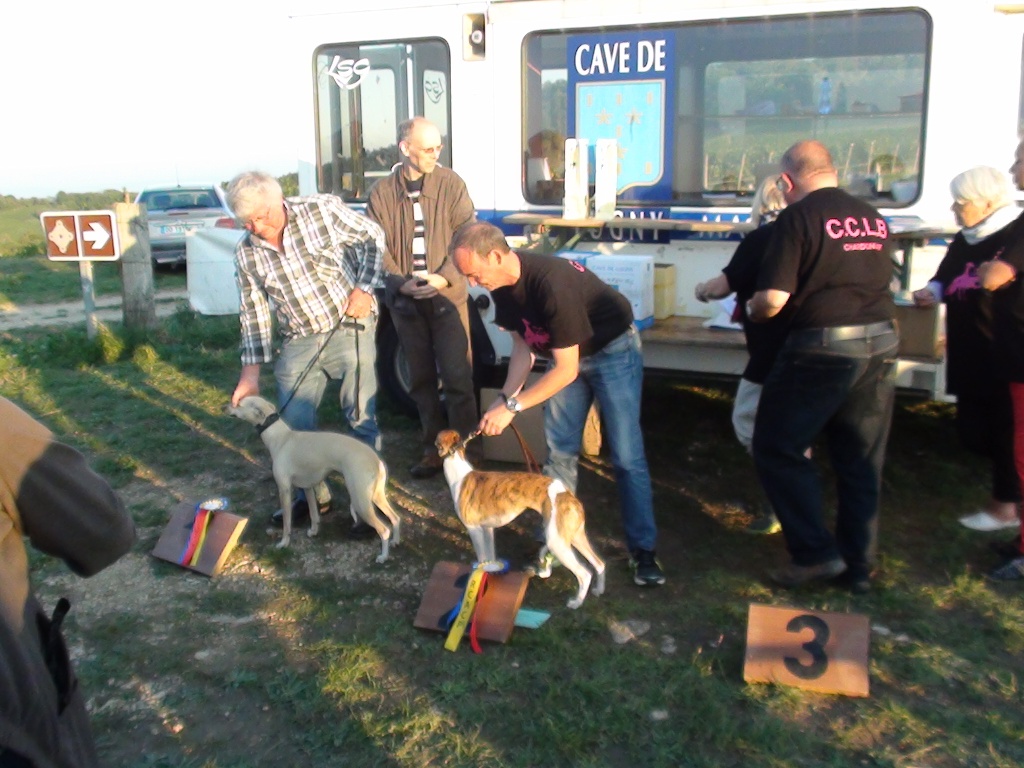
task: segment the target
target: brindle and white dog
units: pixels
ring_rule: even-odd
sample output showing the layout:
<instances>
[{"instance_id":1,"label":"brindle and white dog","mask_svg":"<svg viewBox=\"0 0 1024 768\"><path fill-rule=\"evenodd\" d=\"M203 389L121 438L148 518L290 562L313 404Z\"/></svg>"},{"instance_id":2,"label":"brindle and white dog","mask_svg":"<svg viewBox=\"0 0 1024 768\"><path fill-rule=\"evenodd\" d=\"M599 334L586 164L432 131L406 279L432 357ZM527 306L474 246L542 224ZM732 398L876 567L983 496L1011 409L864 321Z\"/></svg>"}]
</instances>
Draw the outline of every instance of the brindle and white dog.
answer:
<instances>
[{"instance_id":1,"label":"brindle and white dog","mask_svg":"<svg viewBox=\"0 0 1024 768\"><path fill-rule=\"evenodd\" d=\"M355 438L334 432L293 430L280 418L274 405L261 396L246 396L237 406L227 405L224 412L255 425L271 455L274 478L277 484L283 517L283 536L277 546L281 548L289 546L292 527L292 488L302 488L310 500L315 499L315 488L332 470L343 475L350 499L353 519L361 519L373 528L381 538L382 550L376 561L382 564L389 556L389 542L399 544L401 521L386 496L387 467L373 449ZM310 536L318 535L320 518L316 503L310 503ZM377 512L378 507L392 524L390 531Z\"/></svg>"},{"instance_id":2,"label":"brindle and white dog","mask_svg":"<svg viewBox=\"0 0 1024 768\"><path fill-rule=\"evenodd\" d=\"M599 596L605 589L605 564L593 549L586 534L583 506L561 481L539 474L523 472L487 472L474 470L465 457L465 446L456 430L446 430L439 433L435 443L443 462L445 478L449 486L458 516L468 531L478 562L482 563L496 560L494 529L506 525L530 508L540 513L544 522L545 544L539 555L541 567L537 575L546 578L551 574L549 551L576 576L579 586L575 597L566 602L569 608L575 609L581 606L591 586L592 574L576 557L573 548L580 552L593 568L596 576L592 592Z\"/></svg>"}]
</instances>

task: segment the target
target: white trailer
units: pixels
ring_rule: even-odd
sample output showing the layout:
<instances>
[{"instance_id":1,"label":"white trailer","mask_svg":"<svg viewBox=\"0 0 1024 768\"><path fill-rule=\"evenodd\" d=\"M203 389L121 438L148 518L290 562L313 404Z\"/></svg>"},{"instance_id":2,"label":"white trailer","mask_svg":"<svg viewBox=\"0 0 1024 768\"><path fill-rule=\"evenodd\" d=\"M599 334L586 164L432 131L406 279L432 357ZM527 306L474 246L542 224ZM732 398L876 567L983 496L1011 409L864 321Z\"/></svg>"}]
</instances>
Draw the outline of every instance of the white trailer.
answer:
<instances>
[{"instance_id":1,"label":"white trailer","mask_svg":"<svg viewBox=\"0 0 1024 768\"><path fill-rule=\"evenodd\" d=\"M925 0L914 5L894 1L832 0L500 0L458 3L433 0L378 0L310 5L292 18L293 57L304 89L296 97L312 118L298 142L300 193L333 192L358 206L398 159L396 128L403 119L422 114L440 126L446 146L441 160L464 177L482 219L492 220L512 236L536 233L520 222L561 217L565 186L564 145L566 138L615 139L619 158L615 216L659 223L575 228L561 221L547 233L572 234L576 249L626 255L647 254L676 268L672 315L644 331L645 361L653 368L739 375L746 361L739 331L707 332L701 325L716 309L693 300L694 285L716 274L727 262L741 233L694 231L693 222L721 222L725 231L747 222L752 191L794 140L817 137L831 149L844 187L878 206L895 230L953 230L948 183L958 172L978 164L1008 167L1021 121L1022 5L978 0ZM506 336L489 322L493 314L486 296L477 294L474 347L479 362L500 363L511 349ZM900 384L942 396L942 361L927 353L902 359ZM899 275L900 289L924 284L944 250L944 241L926 234ZM382 340L382 381L392 391L401 380L401 358L393 334Z\"/></svg>"}]
</instances>

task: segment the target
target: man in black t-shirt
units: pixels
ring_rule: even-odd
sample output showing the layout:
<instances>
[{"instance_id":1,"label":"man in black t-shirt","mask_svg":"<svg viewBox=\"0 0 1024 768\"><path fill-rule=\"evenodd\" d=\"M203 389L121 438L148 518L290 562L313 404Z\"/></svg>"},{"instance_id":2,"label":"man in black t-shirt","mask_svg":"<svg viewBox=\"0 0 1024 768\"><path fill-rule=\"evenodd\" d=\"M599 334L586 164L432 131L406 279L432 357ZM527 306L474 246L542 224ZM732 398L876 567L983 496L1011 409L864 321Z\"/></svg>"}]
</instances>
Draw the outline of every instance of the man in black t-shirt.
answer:
<instances>
[{"instance_id":1,"label":"man in black t-shirt","mask_svg":"<svg viewBox=\"0 0 1024 768\"><path fill-rule=\"evenodd\" d=\"M802 141L790 148L782 158L780 184L789 204L778 219L759 274L757 292L748 303L748 313L754 321L769 319L788 306L792 315L789 335L766 381L758 409L752 448L759 476L782 525L792 563L768 574L773 581L787 587L834 578L856 592L868 591L874 559L882 468L893 408L898 336L893 321L894 307L889 287L893 272L886 220L873 207L838 189L838 178L827 149L817 141ZM838 508L835 536L824 526L821 483L812 461L804 454L818 436L824 434L837 478Z\"/></svg>"},{"instance_id":2,"label":"man in black t-shirt","mask_svg":"<svg viewBox=\"0 0 1024 768\"><path fill-rule=\"evenodd\" d=\"M500 229L488 223L475 222L461 227L452 238L451 251L455 265L470 283L490 290L495 306L495 322L512 334L513 347L502 395L483 415L478 426L483 435L499 435L522 410L545 403L545 432L549 455L544 473L562 480L574 493L577 485L578 460L587 413L597 397L616 477L623 523L636 583L642 586L662 585L666 579L655 554L656 535L651 484L640 427L640 409L643 366L641 347L628 300L576 261L511 251ZM530 386L524 386L537 356L550 360L546 372Z\"/></svg>"}]
</instances>

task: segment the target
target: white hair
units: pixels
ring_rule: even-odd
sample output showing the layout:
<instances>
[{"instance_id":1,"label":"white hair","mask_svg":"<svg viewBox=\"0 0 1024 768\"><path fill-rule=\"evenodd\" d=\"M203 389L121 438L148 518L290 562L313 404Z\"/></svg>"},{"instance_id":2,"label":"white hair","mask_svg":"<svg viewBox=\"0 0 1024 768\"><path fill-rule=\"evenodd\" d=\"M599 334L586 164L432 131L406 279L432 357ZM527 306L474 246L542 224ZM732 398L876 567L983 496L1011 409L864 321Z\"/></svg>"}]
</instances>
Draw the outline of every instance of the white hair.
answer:
<instances>
[{"instance_id":1,"label":"white hair","mask_svg":"<svg viewBox=\"0 0 1024 768\"><path fill-rule=\"evenodd\" d=\"M996 208L1003 207L1012 203L1012 190L1008 177L1002 172L990 166L976 166L955 176L950 184L950 191L954 201L980 203L989 202Z\"/></svg>"},{"instance_id":2,"label":"white hair","mask_svg":"<svg viewBox=\"0 0 1024 768\"><path fill-rule=\"evenodd\" d=\"M228 204L237 218L244 222L248 221L257 210L267 207L283 200L283 191L276 178L264 172L258 171L246 171L235 176L229 184L226 195Z\"/></svg>"}]
</instances>

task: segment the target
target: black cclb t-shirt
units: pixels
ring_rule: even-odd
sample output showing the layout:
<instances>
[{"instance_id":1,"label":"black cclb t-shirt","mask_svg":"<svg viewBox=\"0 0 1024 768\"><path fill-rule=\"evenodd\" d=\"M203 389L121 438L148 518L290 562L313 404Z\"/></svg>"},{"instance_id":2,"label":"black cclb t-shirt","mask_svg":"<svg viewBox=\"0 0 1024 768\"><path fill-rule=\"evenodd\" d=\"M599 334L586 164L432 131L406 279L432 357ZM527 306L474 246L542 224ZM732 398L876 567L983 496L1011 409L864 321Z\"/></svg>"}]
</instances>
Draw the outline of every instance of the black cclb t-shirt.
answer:
<instances>
[{"instance_id":1,"label":"black cclb t-shirt","mask_svg":"<svg viewBox=\"0 0 1024 768\"><path fill-rule=\"evenodd\" d=\"M580 357L589 356L626 331L633 320L632 309L627 299L579 263L558 257L518 253L522 275L514 285L496 289L491 293L495 304L495 321L499 326L519 334L535 354L550 358L551 350L580 345Z\"/></svg>"},{"instance_id":2,"label":"black cclb t-shirt","mask_svg":"<svg viewBox=\"0 0 1024 768\"><path fill-rule=\"evenodd\" d=\"M817 328L867 324L893 319L894 305L889 287L894 270L886 220L875 208L837 188L824 188L815 191L783 210L776 223L758 278L758 290L773 289L791 293L789 301L795 307L791 328Z\"/></svg>"}]
</instances>

